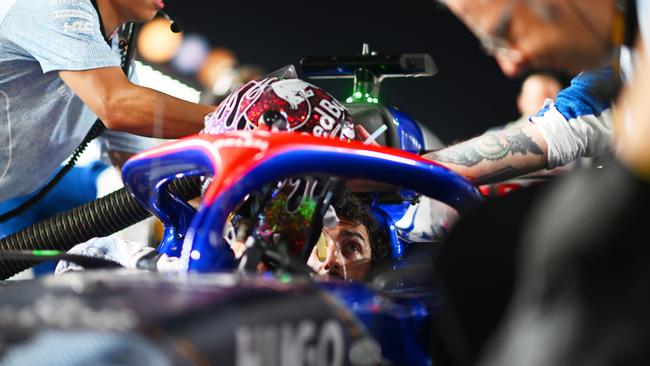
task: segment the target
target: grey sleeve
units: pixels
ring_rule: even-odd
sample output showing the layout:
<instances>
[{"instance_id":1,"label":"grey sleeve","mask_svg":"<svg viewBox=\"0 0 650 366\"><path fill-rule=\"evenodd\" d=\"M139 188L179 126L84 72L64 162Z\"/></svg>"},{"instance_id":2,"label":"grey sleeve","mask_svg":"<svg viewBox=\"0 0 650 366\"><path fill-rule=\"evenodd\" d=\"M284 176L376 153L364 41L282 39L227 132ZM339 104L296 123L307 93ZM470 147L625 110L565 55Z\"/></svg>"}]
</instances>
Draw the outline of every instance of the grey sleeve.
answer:
<instances>
[{"instance_id":1,"label":"grey sleeve","mask_svg":"<svg viewBox=\"0 0 650 366\"><path fill-rule=\"evenodd\" d=\"M85 70L106 67L120 66L120 57L113 52L101 33L97 13L89 1L21 1L14 5L3 23L7 34L11 42L18 46L20 50L40 64L43 73L61 70Z\"/></svg>"}]
</instances>

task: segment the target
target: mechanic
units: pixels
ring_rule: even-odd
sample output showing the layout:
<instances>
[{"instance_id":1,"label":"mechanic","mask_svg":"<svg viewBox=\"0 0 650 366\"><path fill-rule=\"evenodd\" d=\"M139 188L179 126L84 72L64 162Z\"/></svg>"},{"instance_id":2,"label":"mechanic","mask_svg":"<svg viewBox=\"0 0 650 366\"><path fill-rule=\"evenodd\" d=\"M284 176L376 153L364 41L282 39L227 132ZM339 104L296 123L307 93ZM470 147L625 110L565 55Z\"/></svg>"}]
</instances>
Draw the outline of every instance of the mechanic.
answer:
<instances>
[{"instance_id":1,"label":"mechanic","mask_svg":"<svg viewBox=\"0 0 650 366\"><path fill-rule=\"evenodd\" d=\"M635 20L634 14L627 13L628 22L618 21L626 16L614 0L494 0L445 0L445 4L478 36L487 52L494 55L506 75L514 76L529 68L559 68L573 74L592 68L599 68L616 59L619 49L624 48L620 55L628 78L631 70L629 50L623 44L632 45L636 31L625 31ZM569 87L561 92L554 103L549 103L523 127L515 127L497 132L491 131L462 143L425 155L430 159L440 162L479 184L501 181L545 168L550 169L564 165L581 156L598 156L611 149L612 129L611 95L599 95L592 90L594 86L610 84L618 79L618 71L606 68L599 71L582 73L574 79Z\"/></svg>"},{"instance_id":2,"label":"mechanic","mask_svg":"<svg viewBox=\"0 0 650 366\"><path fill-rule=\"evenodd\" d=\"M611 123L612 113L606 109L593 109L594 82L575 83L560 95L554 105L549 105L521 132L540 149L510 149L517 146L504 135L491 135L492 140L475 139L461 145L455 152L480 151L482 142L499 142L507 158L498 159L488 170L466 174L478 178L502 170L526 170L542 162L551 166L589 148L598 149L605 131L613 129L616 139L616 158L608 169L575 175L558 185L535 205L521 240L524 247L519 284L499 345L491 351L485 363L491 365L564 365L591 364L606 365L643 363L648 357L647 279L647 210L650 193L649 177L650 157L647 141L650 122L647 99L649 62L644 52L649 43L650 9L647 1L581 0L494 0L490 1L446 0L448 7L461 18L495 57L506 74L513 75L528 67L562 68L574 72L613 63L612 77L619 77L619 66L628 88L619 101L615 125ZM568 95L565 111L561 109L560 96ZM450 154L443 156L432 154L433 159L453 160Z\"/></svg>"},{"instance_id":3,"label":"mechanic","mask_svg":"<svg viewBox=\"0 0 650 366\"><path fill-rule=\"evenodd\" d=\"M203 118L215 108L192 103L131 83L120 68L121 60L117 30L124 22L149 22L164 5L163 0L89 0L67 1L35 0L2 0L0 7L0 201L27 194L36 190L76 148L88 133L97 116L101 119L106 127L104 146L114 162L119 163L135 152L153 145L133 135L175 138L198 132L203 126ZM130 134L121 134L114 131L122 131Z\"/></svg>"},{"instance_id":4,"label":"mechanic","mask_svg":"<svg viewBox=\"0 0 650 366\"><path fill-rule=\"evenodd\" d=\"M611 100L615 98L616 83L633 81L633 60L642 54L642 42L647 42L648 10L646 1L581 0L445 0L445 4L477 35L487 52L494 55L506 75L514 76L528 69L556 69L575 74L584 69L596 69L578 75L568 88L559 93L555 101L549 103L522 128L490 131L481 136L427 155L479 183L500 181L540 169L561 166L581 156L599 156L611 149L613 130ZM516 255L528 243L520 241L520 233L533 220L528 217L532 207L544 197L536 187L484 205L471 221L468 215L451 232L437 265L447 282L457 282L456 290L448 288L456 311L467 320L465 325L477 329L469 331L473 344L479 349L500 318L510 299L509 282L514 286L515 267L519 265ZM582 205L581 195L588 187L566 200L576 208ZM625 144L618 128L617 143L625 150ZM475 278L491 278L490 287ZM480 294L488 294L491 304L486 304ZM476 301L482 301L481 311L476 310ZM485 315L484 309L494 309L493 314ZM488 324L479 324L486 319L494 319ZM471 268L473 275L468 277L466 268ZM549 231L555 230L547 225L542 229ZM454 268L453 281L448 281ZM467 265L460 269L458 263ZM471 294L462 300L463 294Z\"/></svg>"}]
</instances>

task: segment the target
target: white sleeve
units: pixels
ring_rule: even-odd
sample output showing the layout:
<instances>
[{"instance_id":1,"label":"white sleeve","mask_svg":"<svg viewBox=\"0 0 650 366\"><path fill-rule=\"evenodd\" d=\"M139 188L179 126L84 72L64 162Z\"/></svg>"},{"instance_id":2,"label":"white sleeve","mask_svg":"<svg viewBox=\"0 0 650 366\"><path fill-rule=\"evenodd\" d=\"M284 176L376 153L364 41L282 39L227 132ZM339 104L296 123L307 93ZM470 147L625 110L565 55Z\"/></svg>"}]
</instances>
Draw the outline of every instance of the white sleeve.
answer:
<instances>
[{"instance_id":1,"label":"white sleeve","mask_svg":"<svg viewBox=\"0 0 650 366\"><path fill-rule=\"evenodd\" d=\"M600 155L612 149L612 103L609 89L616 81L618 77L612 67L599 70L584 72L577 76L571 81L571 85L560 92L557 96L555 101L547 100L541 111L529 119L535 124L548 144L548 161L547 168L552 169L566 164L580 157L592 157Z\"/></svg>"},{"instance_id":2,"label":"white sleeve","mask_svg":"<svg viewBox=\"0 0 650 366\"><path fill-rule=\"evenodd\" d=\"M611 108L604 111L599 115L584 115L568 120L555 106L550 99L544 114L531 117L531 122L535 123L548 145L548 156L547 170L563 166L580 157L592 157L599 156L612 149L612 128L613 114Z\"/></svg>"}]
</instances>

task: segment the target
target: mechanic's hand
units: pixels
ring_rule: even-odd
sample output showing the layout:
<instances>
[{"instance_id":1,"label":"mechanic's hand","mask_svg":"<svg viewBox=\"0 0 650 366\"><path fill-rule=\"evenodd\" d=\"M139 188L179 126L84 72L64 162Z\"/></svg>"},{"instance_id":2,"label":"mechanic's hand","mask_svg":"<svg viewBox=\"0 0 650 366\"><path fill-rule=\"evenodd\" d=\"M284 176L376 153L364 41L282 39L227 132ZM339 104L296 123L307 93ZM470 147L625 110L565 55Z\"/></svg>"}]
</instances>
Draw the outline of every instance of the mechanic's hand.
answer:
<instances>
[{"instance_id":1,"label":"mechanic's hand","mask_svg":"<svg viewBox=\"0 0 650 366\"><path fill-rule=\"evenodd\" d=\"M155 249L141 243L134 242L112 237L104 237L100 238L94 238L86 242L77 245L67 252L73 254L110 260L117 262L127 269L145 269L163 272L174 272L180 270L180 263L179 258L169 257L163 254L159 254ZM59 261L55 270L55 274L59 275L67 272L84 270L84 268L78 264L65 261Z\"/></svg>"}]
</instances>

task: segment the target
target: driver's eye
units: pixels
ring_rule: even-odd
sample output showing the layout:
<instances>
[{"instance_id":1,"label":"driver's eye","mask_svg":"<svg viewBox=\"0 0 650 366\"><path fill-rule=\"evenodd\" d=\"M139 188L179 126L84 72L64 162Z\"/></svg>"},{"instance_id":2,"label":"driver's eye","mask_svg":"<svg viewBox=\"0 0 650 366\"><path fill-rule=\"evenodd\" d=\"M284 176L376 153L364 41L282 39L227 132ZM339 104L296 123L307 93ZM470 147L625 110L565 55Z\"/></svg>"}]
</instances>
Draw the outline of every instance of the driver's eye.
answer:
<instances>
[{"instance_id":1,"label":"driver's eye","mask_svg":"<svg viewBox=\"0 0 650 366\"><path fill-rule=\"evenodd\" d=\"M361 255L361 248L359 244L359 243L352 241L347 241L343 243L342 248L342 254L348 258L353 258Z\"/></svg>"}]
</instances>

